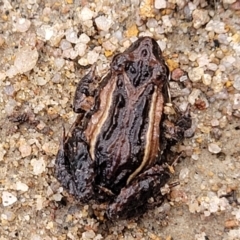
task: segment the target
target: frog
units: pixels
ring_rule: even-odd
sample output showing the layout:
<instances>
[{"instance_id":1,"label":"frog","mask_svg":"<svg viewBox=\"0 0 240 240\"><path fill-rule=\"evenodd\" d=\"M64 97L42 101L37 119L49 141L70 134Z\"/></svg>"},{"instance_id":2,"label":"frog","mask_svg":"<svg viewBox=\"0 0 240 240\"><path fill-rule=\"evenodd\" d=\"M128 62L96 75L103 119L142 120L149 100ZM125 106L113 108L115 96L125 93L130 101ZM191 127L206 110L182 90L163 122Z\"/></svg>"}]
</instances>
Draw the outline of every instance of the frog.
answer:
<instances>
[{"instance_id":1,"label":"frog","mask_svg":"<svg viewBox=\"0 0 240 240\"><path fill-rule=\"evenodd\" d=\"M183 139L185 131L191 127L191 119L189 111L179 114L178 118L172 122L164 112L164 107L169 99L168 86L170 71L164 60L161 49L156 41L150 37L140 37L123 52L115 55L112 60L108 72L101 78L96 72L96 63L90 70L77 84L73 102L73 110L77 115L76 120L66 135L65 128L55 162L55 173L56 177L63 187L81 203L88 203L92 200L99 202L106 202L106 218L111 220L118 219L126 219L142 215L148 209L150 199L157 197L162 202L164 197L160 190L168 181L171 173L166 165L166 156L169 151L170 147Z\"/></svg>"}]
</instances>

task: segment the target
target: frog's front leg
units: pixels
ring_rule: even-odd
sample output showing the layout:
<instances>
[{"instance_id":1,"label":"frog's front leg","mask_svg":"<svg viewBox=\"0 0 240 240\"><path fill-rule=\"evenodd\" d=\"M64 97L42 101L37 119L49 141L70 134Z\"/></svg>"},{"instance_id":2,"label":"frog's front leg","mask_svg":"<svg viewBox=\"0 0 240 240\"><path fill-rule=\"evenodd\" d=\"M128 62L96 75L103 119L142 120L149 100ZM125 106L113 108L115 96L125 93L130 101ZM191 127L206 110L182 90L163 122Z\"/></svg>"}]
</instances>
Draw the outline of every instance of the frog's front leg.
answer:
<instances>
[{"instance_id":1,"label":"frog's front leg","mask_svg":"<svg viewBox=\"0 0 240 240\"><path fill-rule=\"evenodd\" d=\"M94 163L91 158L89 154L87 145L84 140L82 136L82 131L76 127L68 138L65 137L65 132L57 156L55 164L55 171L56 177L61 184L65 188L80 201L85 202L93 198L94 192L94 181L95 177L94 168Z\"/></svg>"},{"instance_id":2,"label":"frog's front leg","mask_svg":"<svg viewBox=\"0 0 240 240\"><path fill-rule=\"evenodd\" d=\"M96 74L96 65L93 65L90 70L88 74L83 77L79 82L76 89L73 104L73 110L77 113L89 112L95 104L95 98L97 94L98 85L99 79Z\"/></svg>"},{"instance_id":3,"label":"frog's front leg","mask_svg":"<svg viewBox=\"0 0 240 240\"><path fill-rule=\"evenodd\" d=\"M177 116L178 114L177 120L173 121L171 121L167 119L164 120L162 126L163 126L163 130L161 131L163 132L162 139L163 137L162 142L165 143L170 146L182 140L184 136L185 131L190 128L191 128L192 122L192 120L190 114L190 106L188 106L186 110L183 112L177 111ZM165 148L164 146L163 149Z\"/></svg>"},{"instance_id":4,"label":"frog's front leg","mask_svg":"<svg viewBox=\"0 0 240 240\"><path fill-rule=\"evenodd\" d=\"M159 165L155 165L138 176L127 186L123 188L120 193L108 207L107 211L107 215L109 219L123 218L127 218L143 214L147 209L147 203L149 198L157 196L161 196L160 190L166 183L170 176L166 169L164 169Z\"/></svg>"}]
</instances>

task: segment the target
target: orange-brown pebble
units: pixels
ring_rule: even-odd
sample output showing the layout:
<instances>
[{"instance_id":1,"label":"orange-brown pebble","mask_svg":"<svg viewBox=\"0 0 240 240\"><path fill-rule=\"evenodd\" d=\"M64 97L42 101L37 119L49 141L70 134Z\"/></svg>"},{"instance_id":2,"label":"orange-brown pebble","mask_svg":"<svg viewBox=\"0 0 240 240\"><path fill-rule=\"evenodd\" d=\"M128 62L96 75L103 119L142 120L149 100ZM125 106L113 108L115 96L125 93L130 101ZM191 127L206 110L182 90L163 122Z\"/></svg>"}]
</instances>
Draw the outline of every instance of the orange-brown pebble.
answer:
<instances>
[{"instance_id":1,"label":"orange-brown pebble","mask_svg":"<svg viewBox=\"0 0 240 240\"><path fill-rule=\"evenodd\" d=\"M225 223L225 228L233 228L239 226L239 225L238 221L233 219L228 219L230 220L226 220Z\"/></svg>"},{"instance_id":2,"label":"orange-brown pebble","mask_svg":"<svg viewBox=\"0 0 240 240\"><path fill-rule=\"evenodd\" d=\"M105 50L105 52L104 53L106 57L109 57L113 55L113 52L109 50Z\"/></svg>"},{"instance_id":3,"label":"orange-brown pebble","mask_svg":"<svg viewBox=\"0 0 240 240\"><path fill-rule=\"evenodd\" d=\"M8 16L5 14L1 16L1 17L3 21L7 21L8 20Z\"/></svg>"},{"instance_id":4,"label":"orange-brown pebble","mask_svg":"<svg viewBox=\"0 0 240 240\"><path fill-rule=\"evenodd\" d=\"M154 17L153 9L154 11L153 4L153 0L144 0L142 1L141 2L140 7L140 11L139 13L142 18L150 17Z\"/></svg>"},{"instance_id":5,"label":"orange-brown pebble","mask_svg":"<svg viewBox=\"0 0 240 240\"><path fill-rule=\"evenodd\" d=\"M228 80L225 84L226 87L231 87L233 85L232 81Z\"/></svg>"},{"instance_id":6,"label":"orange-brown pebble","mask_svg":"<svg viewBox=\"0 0 240 240\"><path fill-rule=\"evenodd\" d=\"M132 37L136 37L138 35L138 31L139 32L137 27L136 24L134 24L128 28L126 34L126 35L128 38Z\"/></svg>"},{"instance_id":7,"label":"orange-brown pebble","mask_svg":"<svg viewBox=\"0 0 240 240\"><path fill-rule=\"evenodd\" d=\"M171 71L172 71L180 66L179 65L179 64L173 60L171 59L169 59L166 61L168 66L170 70Z\"/></svg>"},{"instance_id":8,"label":"orange-brown pebble","mask_svg":"<svg viewBox=\"0 0 240 240\"><path fill-rule=\"evenodd\" d=\"M148 235L149 238L153 240L161 240L163 239L153 233L149 232Z\"/></svg>"}]
</instances>

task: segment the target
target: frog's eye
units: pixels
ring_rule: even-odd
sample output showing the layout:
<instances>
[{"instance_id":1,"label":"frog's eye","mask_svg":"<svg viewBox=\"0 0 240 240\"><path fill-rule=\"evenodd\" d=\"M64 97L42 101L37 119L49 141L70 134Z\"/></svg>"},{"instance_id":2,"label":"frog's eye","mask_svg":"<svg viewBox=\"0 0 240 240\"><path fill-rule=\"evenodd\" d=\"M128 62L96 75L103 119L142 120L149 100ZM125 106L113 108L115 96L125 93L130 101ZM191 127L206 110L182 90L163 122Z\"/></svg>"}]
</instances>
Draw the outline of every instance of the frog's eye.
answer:
<instances>
[{"instance_id":1,"label":"frog's eye","mask_svg":"<svg viewBox=\"0 0 240 240\"><path fill-rule=\"evenodd\" d=\"M145 49L144 48L141 52L141 56L144 58L146 58L148 55L148 51Z\"/></svg>"},{"instance_id":2,"label":"frog's eye","mask_svg":"<svg viewBox=\"0 0 240 240\"><path fill-rule=\"evenodd\" d=\"M145 44L142 48L140 54L140 55L143 60L146 59L148 60L151 56L151 50L152 50L150 46L148 45L150 44Z\"/></svg>"}]
</instances>

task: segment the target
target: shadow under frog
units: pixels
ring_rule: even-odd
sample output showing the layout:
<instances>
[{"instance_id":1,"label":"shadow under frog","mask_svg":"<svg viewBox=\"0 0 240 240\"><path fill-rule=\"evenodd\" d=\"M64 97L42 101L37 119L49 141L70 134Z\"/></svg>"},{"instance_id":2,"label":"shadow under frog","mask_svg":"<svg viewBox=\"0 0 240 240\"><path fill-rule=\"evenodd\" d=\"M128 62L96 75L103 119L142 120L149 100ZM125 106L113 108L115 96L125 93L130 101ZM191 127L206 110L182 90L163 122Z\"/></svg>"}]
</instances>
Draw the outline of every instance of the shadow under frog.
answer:
<instances>
[{"instance_id":1,"label":"shadow under frog","mask_svg":"<svg viewBox=\"0 0 240 240\"><path fill-rule=\"evenodd\" d=\"M165 185L170 176L168 170L164 165L163 155L169 147L183 138L184 131L191 127L191 119L188 113L183 114L173 123L169 122L163 112L164 105L167 94L167 85L169 77L169 70L165 63L160 49L156 41L149 37L141 37L125 51L115 56L112 61L108 74L102 78L96 77L94 65L89 73L78 83L74 99L73 109L79 115L68 134L64 134L56 160L56 177L65 188L81 202L87 202L92 199L109 202L106 212L108 219L127 218L143 214L147 208L149 197L161 197L160 188Z\"/></svg>"}]
</instances>

